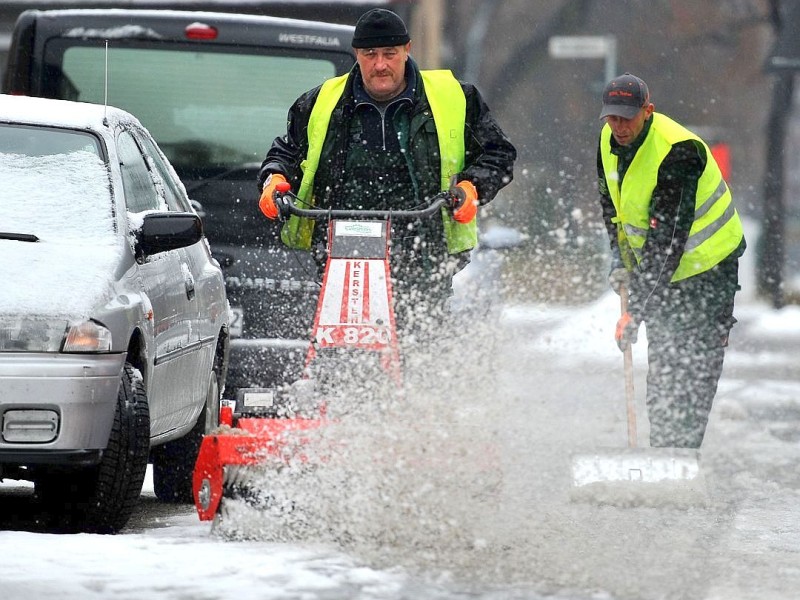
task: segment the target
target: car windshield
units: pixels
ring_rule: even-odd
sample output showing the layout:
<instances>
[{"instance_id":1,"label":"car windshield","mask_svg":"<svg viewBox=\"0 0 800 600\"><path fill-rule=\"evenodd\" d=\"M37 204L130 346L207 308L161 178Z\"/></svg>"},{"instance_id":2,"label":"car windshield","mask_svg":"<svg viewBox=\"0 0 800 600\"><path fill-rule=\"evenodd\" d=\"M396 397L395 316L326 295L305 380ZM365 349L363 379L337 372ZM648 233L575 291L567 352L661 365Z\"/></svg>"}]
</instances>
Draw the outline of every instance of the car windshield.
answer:
<instances>
[{"instance_id":1,"label":"car windshield","mask_svg":"<svg viewBox=\"0 0 800 600\"><path fill-rule=\"evenodd\" d=\"M50 241L68 241L91 240L94 245L105 241L113 242L115 229L108 170L101 155L99 139L89 133L63 129L36 126L0 124L0 234L7 238L20 234Z\"/></svg>"},{"instance_id":2,"label":"car windshield","mask_svg":"<svg viewBox=\"0 0 800 600\"><path fill-rule=\"evenodd\" d=\"M244 53L230 50L198 51L178 44L167 50L149 46L130 48L112 46L108 49L108 103L136 115L149 130L180 175L192 178L212 176L244 164L260 162L273 139L285 133L288 108L297 96L335 74L335 64L329 59ZM104 46L70 46L64 50L59 97L103 104L105 91L104 67L106 60Z\"/></svg>"}]
</instances>

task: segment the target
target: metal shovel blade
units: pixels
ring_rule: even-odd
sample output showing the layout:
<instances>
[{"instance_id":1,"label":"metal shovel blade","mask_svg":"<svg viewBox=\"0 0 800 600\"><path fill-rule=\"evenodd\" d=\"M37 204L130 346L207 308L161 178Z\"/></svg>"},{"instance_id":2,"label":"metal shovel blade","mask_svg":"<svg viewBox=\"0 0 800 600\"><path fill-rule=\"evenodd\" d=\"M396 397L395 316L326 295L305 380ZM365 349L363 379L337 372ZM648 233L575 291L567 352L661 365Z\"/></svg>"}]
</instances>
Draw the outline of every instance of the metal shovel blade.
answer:
<instances>
[{"instance_id":1,"label":"metal shovel blade","mask_svg":"<svg viewBox=\"0 0 800 600\"><path fill-rule=\"evenodd\" d=\"M696 450L665 448L628 448L577 455L572 458L573 486L579 487L595 483L624 481L654 483L665 481L691 481L699 475L699 465Z\"/></svg>"}]
</instances>

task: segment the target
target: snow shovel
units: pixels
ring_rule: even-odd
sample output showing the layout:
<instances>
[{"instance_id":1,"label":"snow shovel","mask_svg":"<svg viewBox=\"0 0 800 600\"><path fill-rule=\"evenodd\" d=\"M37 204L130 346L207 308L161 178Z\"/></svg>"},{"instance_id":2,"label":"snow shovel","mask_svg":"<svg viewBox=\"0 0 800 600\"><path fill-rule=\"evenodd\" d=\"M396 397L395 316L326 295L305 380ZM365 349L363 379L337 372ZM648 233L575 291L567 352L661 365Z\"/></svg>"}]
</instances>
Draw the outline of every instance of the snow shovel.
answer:
<instances>
[{"instance_id":1,"label":"snow shovel","mask_svg":"<svg viewBox=\"0 0 800 600\"><path fill-rule=\"evenodd\" d=\"M628 443L627 448L612 450L603 450L590 454L577 455L573 457L573 487L587 490L594 485L607 491L616 486L624 486L627 501L631 501L631 493L636 493L645 489L659 494L650 484L677 482L685 487L690 486L700 475L697 452L693 449L671 448L638 448L637 420L634 391L632 351L630 343L624 352L624 366ZM620 289L621 307L622 314L627 313L628 295L624 286Z\"/></svg>"}]
</instances>

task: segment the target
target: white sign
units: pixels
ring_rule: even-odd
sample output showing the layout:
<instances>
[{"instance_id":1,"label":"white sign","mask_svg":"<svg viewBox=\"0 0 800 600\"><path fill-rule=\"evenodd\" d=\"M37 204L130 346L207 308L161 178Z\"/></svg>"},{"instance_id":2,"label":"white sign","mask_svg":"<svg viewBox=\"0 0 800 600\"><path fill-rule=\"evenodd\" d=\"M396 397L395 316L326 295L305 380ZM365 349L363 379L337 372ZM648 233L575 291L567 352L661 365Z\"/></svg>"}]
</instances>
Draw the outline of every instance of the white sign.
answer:
<instances>
[{"instance_id":1,"label":"white sign","mask_svg":"<svg viewBox=\"0 0 800 600\"><path fill-rule=\"evenodd\" d=\"M335 227L334 236L360 237L381 237L382 233L382 221L362 221L336 220L334 225Z\"/></svg>"},{"instance_id":2,"label":"white sign","mask_svg":"<svg viewBox=\"0 0 800 600\"><path fill-rule=\"evenodd\" d=\"M614 36L554 36L549 39L548 47L550 55L554 58L605 58L611 51L615 50L616 42Z\"/></svg>"},{"instance_id":3,"label":"white sign","mask_svg":"<svg viewBox=\"0 0 800 600\"><path fill-rule=\"evenodd\" d=\"M617 51L617 40L614 35L606 36L554 36L549 39L548 49L551 57L558 59L605 59L605 81L608 81L617 75L616 71Z\"/></svg>"}]
</instances>

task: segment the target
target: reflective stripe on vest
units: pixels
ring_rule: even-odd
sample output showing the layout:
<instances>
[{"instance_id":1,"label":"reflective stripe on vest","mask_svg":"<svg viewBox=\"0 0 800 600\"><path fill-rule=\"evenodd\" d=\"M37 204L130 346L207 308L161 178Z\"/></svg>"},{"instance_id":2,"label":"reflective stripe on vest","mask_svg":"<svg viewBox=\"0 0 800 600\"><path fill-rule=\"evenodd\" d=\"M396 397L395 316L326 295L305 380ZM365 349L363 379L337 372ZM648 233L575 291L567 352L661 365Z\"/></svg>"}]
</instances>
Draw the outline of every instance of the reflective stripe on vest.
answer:
<instances>
[{"instance_id":1,"label":"reflective stripe on vest","mask_svg":"<svg viewBox=\"0 0 800 600\"><path fill-rule=\"evenodd\" d=\"M449 189L449 178L463 168L465 152L464 132L466 117L466 99L460 85L449 70L421 71L426 94L436 126L440 152L440 189ZM306 158L301 164L303 175L298 196L307 206L314 206L313 184L332 113L344 91L348 75L343 75L326 81L322 86L310 116L308 127L308 152ZM460 224L453 220L448 210L443 208L442 213L446 241L450 254L472 249L477 243L477 224L476 219L467 224ZM282 229L281 238L287 246L303 249L310 249L314 225L313 220L292 216Z\"/></svg>"},{"instance_id":2,"label":"reflective stripe on vest","mask_svg":"<svg viewBox=\"0 0 800 600\"><path fill-rule=\"evenodd\" d=\"M466 117L466 99L462 87L449 70L421 71L426 96L430 105L436 127L440 153L440 187L442 191L450 189L450 177L461 171L464 165L465 149L464 133ZM448 251L453 254L472 249L477 243L477 217L466 224L459 223L453 219L449 209L443 207L441 211Z\"/></svg>"},{"instance_id":3,"label":"reflective stripe on vest","mask_svg":"<svg viewBox=\"0 0 800 600\"><path fill-rule=\"evenodd\" d=\"M313 207L315 203L313 192L313 185L332 112L342 95L349 75L345 74L328 80L323 83L314 106L311 112L307 129L308 143L308 150L306 158L300 164L303 175L297 196L302 202L304 207ZM292 215L281 230L281 238L284 244L290 247L306 250L310 249L315 222L313 219L303 218Z\"/></svg>"},{"instance_id":4,"label":"reflective stripe on vest","mask_svg":"<svg viewBox=\"0 0 800 600\"><path fill-rule=\"evenodd\" d=\"M741 221L733 205L731 193L709 148L699 137L665 115L654 113L649 133L630 164L620 188L618 173L618 157L611 152L611 128L606 124L601 131L601 157L609 193L615 206L620 246L624 249L630 248L638 263L641 259L641 251L649 231L650 203L657 182L659 167L673 145L682 141L692 140L703 145L706 152L706 166L698 182L695 198L695 216L681 260L672 278L675 282L709 270L731 254L739 245L743 236Z\"/></svg>"}]
</instances>

